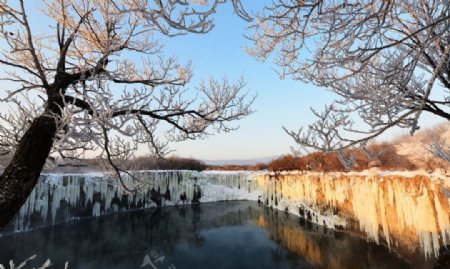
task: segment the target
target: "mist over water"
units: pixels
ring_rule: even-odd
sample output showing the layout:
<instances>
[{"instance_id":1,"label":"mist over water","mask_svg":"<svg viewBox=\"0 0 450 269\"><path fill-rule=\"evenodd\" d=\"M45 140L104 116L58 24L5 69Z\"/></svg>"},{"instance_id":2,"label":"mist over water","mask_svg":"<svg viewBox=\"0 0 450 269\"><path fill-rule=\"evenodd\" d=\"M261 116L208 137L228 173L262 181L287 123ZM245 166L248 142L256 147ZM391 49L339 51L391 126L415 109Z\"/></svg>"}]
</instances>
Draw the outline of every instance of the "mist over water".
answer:
<instances>
[{"instance_id":1,"label":"mist over water","mask_svg":"<svg viewBox=\"0 0 450 269\"><path fill-rule=\"evenodd\" d=\"M376 268L432 268L432 260L425 261L423 257L399 257L383 246L368 242L362 238L311 224L294 215L260 206L254 202L220 202L142 210L77 221L6 236L0 238L0 264L7 264L12 258L17 264L36 253L37 257L27 268L39 267L48 257L54 265L50 268L63 268L65 262L69 261L69 268L98 269L131 268L176 268L180 269L199 268L213 268L217 269L234 268L319 268L343 269Z\"/></svg>"}]
</instances>

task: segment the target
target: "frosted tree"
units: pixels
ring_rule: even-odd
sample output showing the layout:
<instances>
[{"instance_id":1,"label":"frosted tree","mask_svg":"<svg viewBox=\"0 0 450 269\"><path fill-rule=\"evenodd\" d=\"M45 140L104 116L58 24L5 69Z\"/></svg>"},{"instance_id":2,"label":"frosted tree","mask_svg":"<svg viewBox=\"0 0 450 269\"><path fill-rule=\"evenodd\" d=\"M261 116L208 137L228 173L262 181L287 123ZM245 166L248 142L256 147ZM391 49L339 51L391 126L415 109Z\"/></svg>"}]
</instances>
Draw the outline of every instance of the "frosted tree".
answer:
<instances>
[{"instance_id":1,"label":"frosted tree","mask_svg":"<svg viewBox=\"0 0 450 269\"><path fill-rule=\"evenodd\" d=\"M341 151L346 148L363 145L369 140L396 126L409 129L412 134L419 129L418 121L424 111L445 119L450 120L450 42L450 4L449 0L349 1L328 1L324 0L308 1L286 0L275 0L257 15L257 20L252 24L254 45L248 49L249 53L261 61L273 58L282 77L287 76L325 88L337 94L338 100L326 107L324 113L314 112L318 120L307 128L296 131L285 130L299 144L306 147L329 151ZM442 145L435 144L434 151L442 153ZM353 123L358 121L358 127Z\"/></svg>"},{"instance_id":2,"label":"frosted tree","mask_svg":"<svg viewBox=\"0 0 450 269\"><path fill-rule=\"evenodd\" d=\"M193 75L190 65L182 65L174 58L164 56L160 37L195 33L207 33L213 26L212 16L218 6L227 2L223 0L205 1L183 0L103 0L89 1L75 0L9 1L1 0L0 5L0 77L3 82L0 94L2 108L8 106L10 111L0 114L0 154L13 154L13 158L0 177L0 227L5 225L19 209L34 187L48 157L52 152L64 157L74 157L87 150L97 152L119 175L122 170L118 164L123 160L130 157L139 145L147 145L154 155L163 156L168 152L167 147L168 142L200 138L210 134L209 130L228 131L235 129L231 124L252 112L249 107L252 101L243 90L246 84L242 79L235 82L210 78L188 92L187 84ZM244 19L249 19L238 0L230 0L237 14ZM51 26L47 31L41 32L36 21L45 18Z\"/></svg>"},{"instance_id":3,"label":"frosted tree","mask_svg":"<svg viewBox=\"0 0 450 269\"><path fill-rule=\"evenodd\" d=\"M439 157L439 158L444 160L450 162L450 147L448 146L446 146L446 142L444 139L440 139L436 137L433 137L433 139L432 143L428 146L427 150L433 154L435 156Z\"/></svg>"}]
</instances>

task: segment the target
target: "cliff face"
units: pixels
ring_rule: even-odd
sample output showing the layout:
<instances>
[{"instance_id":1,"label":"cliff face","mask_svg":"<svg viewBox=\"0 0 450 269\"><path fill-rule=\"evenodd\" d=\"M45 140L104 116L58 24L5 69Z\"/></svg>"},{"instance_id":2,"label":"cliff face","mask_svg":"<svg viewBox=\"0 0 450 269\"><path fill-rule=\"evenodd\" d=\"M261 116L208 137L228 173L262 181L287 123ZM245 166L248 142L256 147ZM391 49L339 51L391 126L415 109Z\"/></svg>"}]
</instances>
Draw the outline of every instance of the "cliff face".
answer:
<instances>
[{"instance_id":1,"label":"cliff face","mask_svg":"<svg viewBox=\"0 0 450 269\"><path fill-rule=\"evenodd\" d=\"M126 187L135 191L129 192L119 183L100 174L54 174L42 175L30 196L13 220L3 233L18 232L27 230L41 226L54 224L84 217L93 217L136 209L161 206L228 200L242 200L247 199L256 200L261 193L251 173L202 173L191 171L144 171L139 173L139 177L143 181L135 182L130 178L124 177L123 182Z\"/></svg>"},{"instance_id":2,"label":"cliff face","mask_svg":"<svg viewBox=\"0 0 450 269\"><path fill-rule=\"evenodd\" d=\"M127 192L115 181L109 180L101 175L43 175L33 192L5 233L27 230L39 226L52 224L82 217L90 217L141 208L189 203L220 201L225 200L258 200L265 205L298 215L308 220L333 229L346 229L355 231L371 240L397 250L404 250L410 253L424 253L428 256L437 255L440 245L450 244L450 179L435 176L417 175L381 175L366 173L335 173L331 174L315 173L303 174L299 173L275 174L262 173L212 172L201 173L189 171L151 171L140 174L146 182L134 193ZM130 180L124 184L134 184Z\"/></svg>"},{"instance_id":3,"label":"cliff face","mask_svg":"<svg viewBox=\"0 0 450 269\"><path fill-rule=\"evenodd\" d=\"M426 255L437 255L440 245L450 243L450 190L448 180L432 179L425 176L417 175L412 177L398 176L384 176L348 174L315 174L311 175L293 174L286 174L276 175L267 174L258 176L258 182L264 194L263 201L268 205L300 215L316 223L336 228L344 227L363 232L370 239L378 243L382 242L393 248L406 248L410 251L418 251L422 249Z\"/></svg>"}]
</instances>

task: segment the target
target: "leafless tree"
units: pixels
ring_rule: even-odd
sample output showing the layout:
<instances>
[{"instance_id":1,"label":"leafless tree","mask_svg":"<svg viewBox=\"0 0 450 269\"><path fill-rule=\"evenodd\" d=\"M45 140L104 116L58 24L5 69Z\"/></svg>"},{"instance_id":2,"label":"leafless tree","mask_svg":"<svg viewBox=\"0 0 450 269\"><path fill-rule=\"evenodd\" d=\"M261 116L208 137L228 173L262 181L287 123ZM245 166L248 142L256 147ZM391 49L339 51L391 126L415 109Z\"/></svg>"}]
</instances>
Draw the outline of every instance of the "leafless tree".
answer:
<instances>
[{"instance_id":1,"label":"leafless tree","mask_svg":"<svg viewBox=\"0 0 450 269\"><path fill-rule=\"evenodd\" d=\"M304 146L327 151L332 150L336 151L362 144L395 126L410 129L411 135L419 128L418 121L423 111L429 112L439 117L450 120L450 63L449 59L450 47L450 2L446 0L422 0L330 1L322 0L308 1L286 0L273 0L257 17L252 25L254 46L248 49L249 53L261 61L268 59L272 55L282 77L287 76L317 85L338 94L340 97L322 113L313 113L318 117L308 130L286 131L298 143ZM358 128L351 125L354 121L358 122Z\"/></svg>"},{"instance_id":2,"label":"leafless tree","mask_svg":"<svg viewBox=\"0 0 450 269\"><path fill-rule=\"evenodd\" d=\"M159 37L181 35L191 33L206 33L213 28L212 16L219 5L228 2L224 0L205 1L197 0L157 0L153 1L133 0L121 1L117 0L86 1L76 0L9 1L1 0L0 5L0 62L2 66L0 77L9 88L2 91L0 96L2 106L9 105L10 111L0 115L0 154L14 153L12 160L0 177L0 227L8 222L30 194L50 153L56 153L63 157L74 157L86 150L98 152L119 175L123 172L118 164L123 160L130 157L140 144L146 144L154 155L163 156L167 153L167 142L200 138L209 134L209 130L229 131L235 129L230 123L252 113L249 106L254 98L248 98L243 90L245 83L242 79L235 82L210 78L196 87L194 91L187 91L187 84L192 76L191 66L179 64L175 58L164 57ZM39 16L29 16L37 10L42 11L51 27L41 34L34 25ZM249 19L238 0L230 0L239 16Z\"/></svg>"},{"instance_id":3,"label":"leafless tree","mask_svg":"<svg viewBox=\"0 0 450 269\"><path fill-rule=\"evenodd\" d=\"M444 160L450 162L450 147L448 146L446 146L446 142L444 139L440 139L434 135L432 143L428 146L427 150L435 156L439 157L439 158Z\"/></svg>"}]
</instances>

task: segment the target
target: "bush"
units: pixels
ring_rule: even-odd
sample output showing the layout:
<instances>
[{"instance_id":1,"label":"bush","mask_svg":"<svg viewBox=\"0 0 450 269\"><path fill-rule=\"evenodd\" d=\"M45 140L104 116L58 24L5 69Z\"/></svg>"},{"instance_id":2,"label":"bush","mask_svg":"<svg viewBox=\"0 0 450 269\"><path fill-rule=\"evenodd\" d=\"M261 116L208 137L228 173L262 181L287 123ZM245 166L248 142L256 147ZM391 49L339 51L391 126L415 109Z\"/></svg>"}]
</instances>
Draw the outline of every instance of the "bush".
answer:
<instances>
[{"instance_id":1,"label":"bush","mask_svg":"<svg viewBox=\"0 0 450 269\"><path fill-rule=\"evenodd\" d=\"M414 164L409 161L408 158L397 153L394 145L387 143L382 143L369 146L369 151L375 153L376 157L370 159L366 153L361 150L355 149L348 150L343 153L347 156L352 155L356 158L352 171L360 171L374 166L384 170L413 170L417 168ZM345 171L345 167L343 166L335 152L330 152L326 153L320 152L316 152L300 157L296 157L292 155L285 155L269 163L268 170L277 172L278 171L290 171L294 170L305 171L318 171L322 172Z\"/></svg>"},{"instance_id":2,"label":"bush","mask_svg":"<svg viewBox=\"0 0 450 269\"><path fill-rule=\"evenodd\" d=\"M390 143L382 143L380 144L375 144L369 147L369 150L380 153L376 160L379 161L378 165L380 169L387 170L414 170L418 168L413 164L406 156L398 154L396 149L394 145Z\"/></svg>"},{"instance_id":3,"label":"bush","mask_svg":"<svg viewBox=\"0 0 450 269\"><path fill-rule=\"evenodd\" d=\"M276 159L269 163L268 168L268 170L273 171L284 171L297 170L304 171L308 168L305 162L302 158L295 157L291 155L285 155Z\"/></svg>"}]
</instances>

